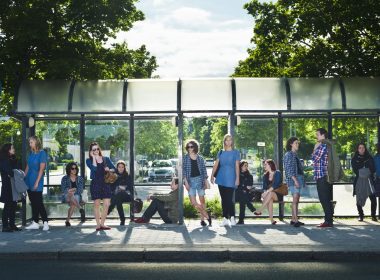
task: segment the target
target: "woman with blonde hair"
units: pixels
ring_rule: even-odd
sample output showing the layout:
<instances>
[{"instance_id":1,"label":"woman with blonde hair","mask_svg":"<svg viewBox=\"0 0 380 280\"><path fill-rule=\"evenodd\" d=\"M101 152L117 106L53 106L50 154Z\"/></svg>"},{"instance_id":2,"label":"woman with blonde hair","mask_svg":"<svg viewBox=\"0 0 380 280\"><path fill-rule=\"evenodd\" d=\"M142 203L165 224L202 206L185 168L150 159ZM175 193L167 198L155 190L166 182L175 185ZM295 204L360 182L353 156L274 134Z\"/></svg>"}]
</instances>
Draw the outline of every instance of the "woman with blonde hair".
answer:
<instances>
[{"instance_id":1,"label":"woman with blonde hair","mask_svg":"<svg viewBox=\"0 0 380 280\"><path fill-rule=\"evenodd\" d=\"M47 154L42 148L41 142L39 138L35 136L31 136L29 139L29 144L31 152L28 158L27 165L25 171L25 182L28 187L28 196L31 204L32 210L32 223L25 228L28 230L35 229L39 229L39 217L41 216L43 223L43 230L48 232L49 228L47 214L43 201L43 196L42 196L44 181L44 172L46 167L47 161Z\"/></svg>"},{"instance_id":2,"label":"woman with blonde hair","mask_svg":"<svg viewBox=\"0 0 380 280\"><path fill-rule=\"evenodd\" d=\"M239 184L240 174L240 154L238 150L233 149L233 140L231 135L227 134L223 138L224 149L218 152L216 161L213 168L211 176L211 182L214 183L214 178L216 177L215 181L218 186L222 202L223 217L222 226L232 226L236 225L235 216L234 194L235 190ZM217 176L215 174L218 169Z\"/></svg>"}]
</instances>

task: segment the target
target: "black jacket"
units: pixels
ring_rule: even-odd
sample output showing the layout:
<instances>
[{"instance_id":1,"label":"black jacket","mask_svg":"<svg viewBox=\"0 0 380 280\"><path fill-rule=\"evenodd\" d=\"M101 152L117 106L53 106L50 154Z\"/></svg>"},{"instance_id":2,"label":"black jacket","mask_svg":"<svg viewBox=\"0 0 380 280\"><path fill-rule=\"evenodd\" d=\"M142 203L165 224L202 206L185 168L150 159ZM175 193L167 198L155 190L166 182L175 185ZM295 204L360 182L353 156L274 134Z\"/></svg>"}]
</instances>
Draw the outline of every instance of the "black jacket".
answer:
<instances>
[{"instance_id":1,"label":"black jacket","mask_svg":"<svg viewBox=\"0 0 380 280\"><path fill-rule=\"evenodd\" d=\"M361 156L360 154L355 154L351 161L352 169L356 176L355 177L353 185L355 186L359 176L359 169L363 168L364 167L369 168L371 175L370 179L371 179L373 183L373 180L376 169L375 168L375 164L372 156L369 154ZM353 195L355 195L355 188L353 188Z\"/></svg>"},{"instance_id":2,"label":"black jacket","mask_svg":"<svg viewBox=\"0 0 380 280\"><path fill-rule=\"evenodd\" d=\"M241 191L248 191L247 186L252 186L253 184L253 176L247 171L245 172L240 172L240 183L238 187L238 190Z\"/></svg>"},{"instance_id":3,"label":"black jacket","mask_svg":"<svg viewBox=\"0 0 380 280\"><path fill-rule=\"evenodd\" d=\"M116 173L118 176L117 180L111 185L111 189L112 193L114 193L117 186L127 186L126 190L130 192L131 195L133 192L133 188L132 179L130 175L126 173L122 174L118 174L116 171Z\"/></svg>"},{"instance_id":4,"label":"black jacket","mask_svg":"<svg viewBox=\"0 0 380 280\"><path fill-rule=\"evenodd\" d=\"M2 184L0 200L0 202L5 203L13 202L12 189L10 178L13 177L13 169L17 169L17 161L14 159L4 158L6 159L0 159L0 168Z\"/></svg>"}]
</instances>

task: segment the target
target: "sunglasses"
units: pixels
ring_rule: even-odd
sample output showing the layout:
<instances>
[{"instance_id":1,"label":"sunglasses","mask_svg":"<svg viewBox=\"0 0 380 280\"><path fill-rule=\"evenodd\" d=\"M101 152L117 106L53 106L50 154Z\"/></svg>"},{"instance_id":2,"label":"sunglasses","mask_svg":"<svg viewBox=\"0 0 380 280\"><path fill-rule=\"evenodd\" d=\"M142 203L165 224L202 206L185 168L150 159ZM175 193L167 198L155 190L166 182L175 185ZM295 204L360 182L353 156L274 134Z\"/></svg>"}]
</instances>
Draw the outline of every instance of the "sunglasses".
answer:
<instances>
[{"instance_id":1,"label":"sunglasses","mask_svg":"<svg viewBox=\"0 0 380 280\"><path fill-rule=\"evenodd\" d=\"M186 147L188 148L186 149L190 149L191 147L191 149L195 147L191 145L190 145Z\"/></svg>"},{"instance_id":2,"label":"sunglasses","mask_svg":"<svg viewBox=\"0 0 380 280\"><path fill-rule=\"evenodd\" d=\"M99 151L101 149L98 148L92 149L93 153L95 151Z\"/></svg>"},{"instance_id":3,"label":"sunglasses","mask_svg":"<svg viewBox=\"0 0 380 280\"><path fill-rule=\"evenodd\" d=\"M71 170L78 170L78 168L76 167L71 167Z\"/></svg>"}]
</instances>

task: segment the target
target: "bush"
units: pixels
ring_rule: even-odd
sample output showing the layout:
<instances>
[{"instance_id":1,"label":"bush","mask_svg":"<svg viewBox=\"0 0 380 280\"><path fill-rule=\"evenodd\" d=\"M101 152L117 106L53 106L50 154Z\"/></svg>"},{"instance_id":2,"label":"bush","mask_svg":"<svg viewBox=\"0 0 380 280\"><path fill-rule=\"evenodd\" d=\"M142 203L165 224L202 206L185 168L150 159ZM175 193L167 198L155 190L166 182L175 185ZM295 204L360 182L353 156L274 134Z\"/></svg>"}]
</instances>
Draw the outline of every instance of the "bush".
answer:
<instances>
[{"instance_id":1,"label":"bush","mask_svg":"<svg viewBox=\"0 0 380 280\"><path fill-rule=\"evenodd\" d=\"M49 170L57 170L58 168L57 164L54 162L49 162Z\"/></svg>"},{"instance_id":2,"label":"bush","mask_svg":"<svg viewBox=\"0 0 380 280\"><path fill-rule=\"evenodd\" d=\"M214 196L214 198L210 200L206 200L206 208L212 211L212 216L217 218L222 216L222 209L221 204L218 198ZM187 218L198 218L199 216L197 211L191 204L189 197L185 197L184 202L184 217Z\"/></svg>"},{"instance_id":3,"label":"bush","mask_svg":"<svg viewBox=\"0 0 380 280\"><path fill-rule=\"evenodd\" d=\"M198 216L197 210L192 206L190 201L189 197L185 197L184 202L184 217L187 218L197 218Z\"/></svg>"}]
</instances>

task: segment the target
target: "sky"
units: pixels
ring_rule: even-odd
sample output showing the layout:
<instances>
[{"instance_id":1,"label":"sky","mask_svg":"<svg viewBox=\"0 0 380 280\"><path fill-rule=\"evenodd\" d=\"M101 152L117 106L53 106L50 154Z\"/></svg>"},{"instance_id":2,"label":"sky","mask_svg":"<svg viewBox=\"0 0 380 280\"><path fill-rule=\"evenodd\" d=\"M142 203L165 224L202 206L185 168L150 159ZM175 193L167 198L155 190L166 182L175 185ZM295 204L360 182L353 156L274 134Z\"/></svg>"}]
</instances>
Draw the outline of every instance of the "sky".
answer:
<instances>
[{"instance_id":1,"label":"sky","mask_svg":"<svg viewBox=\"0 0 380 280\"><path fill-rule=\"evenodd\" d=\"M144 43L152 55L156 56L159 67L154 74L164 78L211 77L227 77L232 74L239 61L248 57L247 49L251 46L250 42L253 32L253 19L242 6L249 0L141 0L136 5L145 15L145 20L135 23L134 27L128 32L120 32L115 40L118 42L126 41L131 49L139 48Z\"/></svg>"}]
</instances>

